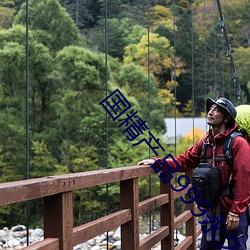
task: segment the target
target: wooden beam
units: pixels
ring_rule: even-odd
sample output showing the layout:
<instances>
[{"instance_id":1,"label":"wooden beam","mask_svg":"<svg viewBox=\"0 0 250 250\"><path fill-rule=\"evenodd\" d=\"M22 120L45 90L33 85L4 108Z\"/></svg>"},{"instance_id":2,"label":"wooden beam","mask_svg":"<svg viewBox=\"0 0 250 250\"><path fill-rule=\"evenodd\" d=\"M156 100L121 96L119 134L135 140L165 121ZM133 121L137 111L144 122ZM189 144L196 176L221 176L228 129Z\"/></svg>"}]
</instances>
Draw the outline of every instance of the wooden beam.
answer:
<instances>
[{"instance_id":1,"label":"wooden beam","mask_svg":"<svg viewBox=\"0 0 250 250\"><path fill-rule=\"evenodd\" d=\"M140 250L146 250L150 249L156 244L160 241L168 236L169 232L169 227L165 226L163 227L161 227L151 234L147 236L147 237L140 241Z\"/></svg>"},{"instance_id":2,"label":"wooden beam","mask_svg":"<svg viewBox=\"0 0 250 250\"><path fill-rule=\"evenodd\" d=\"M103 217L93 221L77 227L73 229L73 238L74 246L81 243L93 238L94 237L117 227L129 221L131 221L131 213L130 209L124 209L119 211Z\"/></svg>"},{"instance_id":3,"label":"wooden beam","mask_svg":"<svg viewBox=\"0 0 250 250\"><path fill-rule=\"evenodd\" d=\"M48 239L44 239L43 241L32 244L24 248L21 249L26 250L59 250L59 239L53 238L46 238Z\"/></svg>"},{"instance_id":4,"label":"wooden beam","mask_svg":"<svg viewBox=\"0 0 250 250\"><path fill-rule=\"evenodd\" d=\"M44 238L59 238L59 244L61 250L73 250L73 220L72 197L72 192L65 192L67 193L58 194L53 196L45 197L44 200Z\"/></svg>"},{"instance_id":5,"label":"wooden beam","mask_svg":"<svg viewBox=\"0 0 250 250\"><path fill-rule=\"evenodd\" d=\"M139 250L139 198L138 178L133 179L121 181L120 186L120 201L121 209L130 209L131 211L132 220L126 223L121 226L121 249L138 250Z\"/></svg>"},{"instance_id":6,"label":"wooden beam","mask_svg":"<svg viewBox=\"0 0 250 250\"><path fill-rule=\"evenodd\" d=\"M169 202L169 198L168 194L160 194L160 195L150 198L139 203L139 215L142 215L146 213Z\"/></svg>"},{"instance_id":7,"label":"wooden beam","mask_svg":"<svg viewBox=\"0 0 250 250\"><path fill-rule=\"evenodd\" d=\"M187 237L180 243L175 247L175 250L189 249L189 247L193 244L191 243L195 243L197 241L193 242L193 237L191 236L189 236Z\"/></svg>"},{"instance_id":8,"label":"wooden beam","mask_svg":"<svg viewBox=\"0 0 250 250\"><path fill-rule=\"evenodd\" d=\"M114 182L117 182L134 178L137 178L141 176L147 176L155 172L154 170L148 166L129 166L125 167L103 170L90 171L84 172L71 174L63 175L58 176L59 180L59 187L61 192L91 187Z\"/></svg>"},{"instance_id":9,"label":"wooden beam","mask_svg":"<svg viewBox=\"0 0 250 250\"><path fill-rule=\"evenodd\" d=\"M51 177L53 178L43 177L45 178L37 178L26 180L17 181L5 183L1 183L0 186L0 206L16 203L44 197L45 196L57 194L59 190L58 189L58 180L59 179Z\"/></svg>"},{"instance_id":10,"label":"wooden beam","mask_svg":"<svg viewBox=\"0 0 250 250\"><path fill-rule=\"evenodd\" d=\"M140 176L147 176L154 173L154 170L148 166L131 166L127 167L124 167L112 169L90 171L71 174L60 175L56 176L51 176L40 178L3 183L0 184L0 206L22 202L34 199L42 198L47 196L54 195L59 193L71 191L110 183L139 177Z\"/></svg>"},{"instance_id":11,"label":"wooden beam","mask_svg":"<svg viewBox=\"0 0 250 250\"><path fill-rule=\"evenodd\" d=\"M161 227L166 226L170 227L169 228L169 232L168 236L164 238L161 242L161 250L173 250L174 248L174 192L171 187L171 184L173 184L173 179L164 184L163 180L161 180L160 185L160 193L163 194L168 194L169 196L169 201L168 203L161 206L160 214L161 222ZM165 179L170 178L166 174Z\"/></svg>"},{"instance_id":12,"label":"wooden beam","mask_svg":"<svg viewBox=\"0 0 250 250\"><path fill-rule=\"evenodd\" d=\"M180 227L180 226L186 222L191 218L192 218L192 214L190 210L186 210L188 211L185 211L177 217L174 220L174 229L176 229Z\"/></svg>"},{"instance_id":13,"label":"wooden beam","mask_svg":"<svg viewBox=\"0 0 250 250\"><path fill-rule=\"evenodd\" d=\"M183 190L179 192L174 191L174 199L176 199L186 194L188 189L193 186L190 184L187 186L188 187Z\"/></svg>"},{"instance_id":14,"label":"wooden beam","mask_svg":"<svg viewBox=\"0 0 250 250\"><path fill-rule=\"evenodd\" d=\"M196 218L197 217L193 216L186 222L186 237L191 236L195 239L196 239ZM196 208L196 203L194 202L190 203L185 205L185 210L190 210L191 212L191 208L194 212ZM191 245L186 249L190 250L196 250L196 240L194 240ZM191 181L192 179L192 174L191 172L187 172L186 175ZM190 199L186 194L185 199L186 200L190 200Z\"/></svg>"}]
</instances>

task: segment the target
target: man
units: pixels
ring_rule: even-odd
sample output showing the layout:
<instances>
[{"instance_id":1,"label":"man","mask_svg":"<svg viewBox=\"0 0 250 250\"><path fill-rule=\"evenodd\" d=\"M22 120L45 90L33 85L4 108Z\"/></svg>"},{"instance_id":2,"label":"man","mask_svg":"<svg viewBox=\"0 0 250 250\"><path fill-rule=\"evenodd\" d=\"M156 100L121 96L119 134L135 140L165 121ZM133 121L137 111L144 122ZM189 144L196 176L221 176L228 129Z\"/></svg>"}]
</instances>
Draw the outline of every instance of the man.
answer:
<instances>
[{"instance_id":1,"label":"man","mask_svg":"<svg viewBox=\"0 0 250 250\"><path fill-rule=\"evenodd\" d=\"M234 140L232 145L233 167L232 172L226 160L216 161L214 159L223 157L223 146L226 139L231 133L238 130L238 126L235 122L236 114L236 110L233 104L227 99L222 97L216 100L207 99L206 103L207 115L207 124L211 126L205 137L194 145L185 151L183 155L175 158L181 167L178 171L189 171L197 167L200 162L203 143L207 144L206 157L204 158L211 160L214 166L221 169L221 183L223 191L230 181L230 177L231 175L234 187L234 196L232 201L225 193L220 196L220 211L225 220L221 222L220 228L225 229L220 231L220 240L217 242L207 240L206 233L202 232L201 250L214 250L221 249L224 244L226 237L228 240L228 247L240 250L247 250L246 243L248 234L248 226L247 209L250 199L250 147L248 142L240 136L237 136ZM142 160L138 165L151 165L160 158ZM166 161L175 170L177 167L173 160L169 159ZM234 236L237 235L237 242L233 239L228 239L229 236ZM203 222L208 221L207 215L203 218ZM163 172L168 168L166 164L162 162L167 167L160 171ZM160 163L158 167L162 167Z\"/></svg>"}]
</instances>

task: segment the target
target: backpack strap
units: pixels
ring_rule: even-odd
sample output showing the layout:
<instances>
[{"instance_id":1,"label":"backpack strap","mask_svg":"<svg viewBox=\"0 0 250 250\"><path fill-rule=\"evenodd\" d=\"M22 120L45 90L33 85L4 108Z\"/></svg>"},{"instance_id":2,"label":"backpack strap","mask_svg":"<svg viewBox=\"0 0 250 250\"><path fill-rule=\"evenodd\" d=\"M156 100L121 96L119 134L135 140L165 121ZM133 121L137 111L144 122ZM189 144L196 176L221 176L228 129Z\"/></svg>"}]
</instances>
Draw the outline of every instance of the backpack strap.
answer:
<instances>
[{"instance_id":1,"label":"backpack strap","mask_svg":"<svg viewBox=\"0 0 250 250\"><path fill-rule=\"evenodd\" d=\"M223 153L225 157L225 159L227 162L231 170L232 170L233 166L233 162L232 149L232 144L234 139L238 136L242 136L242 134L238 132L234 132L232 133L227 137L225 142L223 146Z\"/></svg>"},{"instance_id":2,"label":"backpack strap","mask_svg":"<svg viewBox=\"0 0 250 250\"><path fill-rule=\"evenodd\" d=\"M225 159L227 162L232 172L233 168L233 163L232 148L232 144L234 140L237 136L242 136L242 134L238 132L233 132L227 137L225 142L223 146L223 152ZM232 174L229 181L229 182L224 192L224 194L226 194L232 201L234 198L234 185L232 179Z\"/></svg>"},{"instance_id":3,"label":"backpack strap","mask_svg":"<svg viewBox=\"0 0 250 250\"><path fill-rule=\"evenodd\" d=\"M202 150L200 158L200 162L204 162L202 163L206 162L206 160L205 162L206 158L207 144L203 142L202 143Z\"/></svg>"}]
</instances>

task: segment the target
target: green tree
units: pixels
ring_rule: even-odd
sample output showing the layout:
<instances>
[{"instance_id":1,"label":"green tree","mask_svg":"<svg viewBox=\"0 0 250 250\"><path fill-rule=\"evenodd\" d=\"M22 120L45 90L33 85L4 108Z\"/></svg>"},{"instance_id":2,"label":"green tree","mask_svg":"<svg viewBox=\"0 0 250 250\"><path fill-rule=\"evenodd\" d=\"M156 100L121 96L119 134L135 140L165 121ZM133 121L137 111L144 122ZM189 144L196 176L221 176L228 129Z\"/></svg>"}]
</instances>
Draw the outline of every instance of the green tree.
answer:
<instances>
[{"instance_id":1,"label":"green tree","mask_svg":"<svg viewBox=\"0 0 250 250\"><path fill-rule=\"evenodd\" d=\"M29 3L29 18L30 22L29 26L30 30L36 31L36 39L54 52L60 50L66 46L73 45L84 45L83 38L80 34L78 30L70 16L62 6L60 5L58 0L42 0L38 2L34 0L30 0ZM24 3L15 18L14 24L19 24L26 25L26 7Z\"/></svg>"}]
</instances>

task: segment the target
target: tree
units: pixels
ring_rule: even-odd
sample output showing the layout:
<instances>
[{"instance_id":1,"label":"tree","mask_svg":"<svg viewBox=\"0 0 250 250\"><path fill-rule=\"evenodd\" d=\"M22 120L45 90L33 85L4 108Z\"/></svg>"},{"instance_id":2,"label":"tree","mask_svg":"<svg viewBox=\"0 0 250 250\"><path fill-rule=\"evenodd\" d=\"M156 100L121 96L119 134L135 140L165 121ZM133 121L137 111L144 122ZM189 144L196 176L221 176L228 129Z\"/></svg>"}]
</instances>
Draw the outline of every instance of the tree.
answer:
<instances>
[{"instance_id":1,"label":"tree","mask_svg":"<svg viewBox=\"0 0 250 250\"><path fill-rule=\"evenodd\" d=\"M61 4L65 7L70 14L75 23L78 28L84 30L84 32L88 32L86 31L91 28L97 24L99 19L100 19L100 10L101 6L98 0L87 0L83 1L75 0L60 0Z\"/></svg>"},{"instance_id":2,"label":"tree","mask_svg":"<svg viewBox=\"0 0 250 250\"><path fill-rule=\"evenodd\" d=\"M36 31L36 39L54 52L58 51L66 46L73 45L84 45L83 39L73 21L69 15L63 7L59 4L58 0L42 0L38 2L34 0L30 0L29 3L29 18L30 22L29 26L30 30ZM15 18L14 25L19 24L26 25L26 8L24 3Z\"/></svg>"},{"instance_id":3,"label":"tree","mask_svg":"<svg viewBox=\"0 0 250 250\"><path fill-rule=\"evenodd\" d=\"M119 72L117 79L118 84L127 90L128 95L132 96L136 99L140 106L139 113L143 120L148 120L149 110L150 108L150 116L151 114L150 125L159 132L163 132L165 128L164 119L164 115L165 111L164 109L164 105L159 95L154 76L150 74L150 79L148 79L148 75L143 72L141 66L131 63L130 64L126 64L122 66ZM150 107L148 106L149 102L150 98ZM149 89L148 86L149 82L150 84Z\"/></svg>"},{"instance_id":4,"label":"tree","mask_svg":"<svg viewBox=\"0 0 250 250\"><path fill-rule=\"evenodd\" d=\"M14 12L16 11L12 8L2 7L0 5L0 30L1 28L6 29L10 27L11 27L14 17Z\"/></svg>"}]
</instances>

